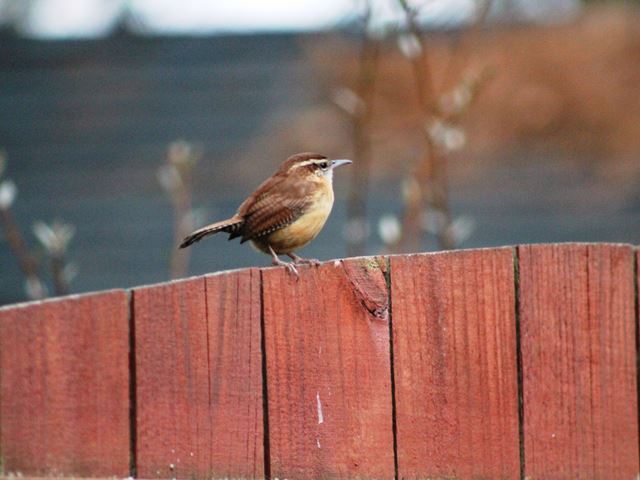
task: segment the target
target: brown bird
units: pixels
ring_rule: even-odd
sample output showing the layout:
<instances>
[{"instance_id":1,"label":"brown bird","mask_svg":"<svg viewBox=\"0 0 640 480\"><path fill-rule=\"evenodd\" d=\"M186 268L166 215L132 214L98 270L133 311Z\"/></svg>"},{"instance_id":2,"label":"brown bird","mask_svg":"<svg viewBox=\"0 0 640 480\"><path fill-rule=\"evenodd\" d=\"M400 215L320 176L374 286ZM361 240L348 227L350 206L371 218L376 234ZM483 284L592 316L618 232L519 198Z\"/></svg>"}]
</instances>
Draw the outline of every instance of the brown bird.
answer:
<instances>
[{"instance_id":1,"label":"brown bird","mask_svg":"<svg viewBox=\"0 0 640 480\"><path fill-rule=\"evenodd\" d=\"M329 160L325 156L315 153L300 153L290 157L281 164L278 170L241 204L234 216L198 229L186 237L179 247L184 248L210 235L220 232L229 233L229 240L240 237L242 243L249 241L259 250L272 256L274 265L284 266L293 274L298 275L295 265L305 263L318 264L318 260L301 258L293 252L303 247L316 237L324 225L331 211L334 200L332 181L334 168L353 162L349 160ZM279 259L278 254L286 254L293 260L293 264Z\"/></svg>"}]
</instances>

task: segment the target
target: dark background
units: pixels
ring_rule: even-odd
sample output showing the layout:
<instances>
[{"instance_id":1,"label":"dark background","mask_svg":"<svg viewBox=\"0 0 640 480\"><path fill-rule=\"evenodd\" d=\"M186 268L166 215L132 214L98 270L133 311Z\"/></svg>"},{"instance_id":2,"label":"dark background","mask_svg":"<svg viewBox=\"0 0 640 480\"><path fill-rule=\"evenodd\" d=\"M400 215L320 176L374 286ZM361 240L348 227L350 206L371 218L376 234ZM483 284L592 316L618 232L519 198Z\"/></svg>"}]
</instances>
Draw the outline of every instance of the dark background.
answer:
<instances>
[{"instance_id":1,"label":"dark background","mask_svg":"<svg viewBox=\"0 0 640 480\"><path fill-rule=\"evenodd\" d=\"M30 228L34 221L61 219L77 228L66 257L80 268L70 290L80 292L164 281L168 278L168 259L173 248L171 203L157 181L157 168L165 162L168 143L180 138L198 145L203 154L195 169L194 206L203 207L208 221L229 217L241 201L288 155L301 150L319 151L336 158L350 157L349 125L331 102L332 92L351 78L359 37L352 31L330 33L229 35L208 37L144 37L118 32L99 40L33 41L5 31L0 39L0 144L9 159L4 177L14 180L19 192L12 208L29 246L38 251L38 244ZM640 102L640 31L636 6L616 5L588 7L579 17L557 26L503 26L485 30L475 56L498 64L499 74L468 115L466 148L451 157L450 188L453 213L464 227L458 246L465 248L535 242L578 241L636 242L640 235ZM404 106L396 92L413 93L398 83L408 74L391 46L381 74L382 88L393 92L378 107L375 164L369 198L369 255L385 250L376 228L381 215L399 216L402 210L402 182L415 149L411 138L400 144L407 127L395 119ZM269 264L268 257L218 236L194 246L189 274ZM335 209L322 234L301 254L326 260L347 254L343 233L348 179L359 165L337 172ZM0 234L0 304L25 300L23 276L4 236ZM456 37L455 32L434 32L435 68ZM426 237L422 250L434 250L437 245Z\"/></svg>"}]
</instances>

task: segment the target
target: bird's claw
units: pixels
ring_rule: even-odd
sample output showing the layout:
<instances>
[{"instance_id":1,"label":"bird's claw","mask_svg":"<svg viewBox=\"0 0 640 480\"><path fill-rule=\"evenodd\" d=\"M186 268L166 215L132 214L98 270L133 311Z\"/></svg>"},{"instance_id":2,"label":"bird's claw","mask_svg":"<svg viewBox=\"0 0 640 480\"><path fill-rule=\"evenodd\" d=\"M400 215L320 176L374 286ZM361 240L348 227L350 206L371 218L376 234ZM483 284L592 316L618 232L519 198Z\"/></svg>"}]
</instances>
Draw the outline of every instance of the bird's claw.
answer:
<instances>
[{"instance_id":1,"label":"bird's claw","mask_svg":"<svg viewBox=\"0 0 640 480\"><path fill-rule=\"evenodd\" d=\"M306 264L318 267L322 263L317 259L306 259L292 253L288 254L288 255L293 261L296 265L302 265Z\"/></svg>"},{"instance_id":2,"label":"bird's claw","mask_svg":"<svg viewBox=\"0 0 640 480\"><path fill-rule=\"evenodd\" d=\"M301 264L308 264L316 267L321 265L321 262L317 259L301 259L296 263Z\"/></svg>"},{"instance_id":3,"label":"bird's claw","mask_svg":"<svg viewBox=\"0 0 640 480\"><path fill-rule=\"evenodd\" d=\"M283 267L284 265L288 272L297 278L299 278L299 273L294 264L292 263L283 262Z\"/></svg>"},{"instance_id":4,"label":"bird's claw","mask_svg":"<svg viewBox=\"0 0 640 480\"><path fill-rule=\"evenodd\" d=\"M296 279L299 278L299 273L296 267L298 263L295 258L299 259L301 258L294 254L289 254L287 255L295 261L293 263L280 260L275 252L270 245L268 247L269 251L272 256L272 261L273 265L280 266L284 266L290 274L296 277Z\"/></svg>"},{"instance_id":5,"label":"bird's claw","mask_svg":"<svg viewBox=\"0 0 640 480\"><path fill-rule=\"evenodd\" d=\"M282 266L286 268L286 269L289 273L297 278L299 277L299 273L294 263L286 262L281 260L276 257L273 260L272 264L276 266Z\"/></svg>"}]
</instances>

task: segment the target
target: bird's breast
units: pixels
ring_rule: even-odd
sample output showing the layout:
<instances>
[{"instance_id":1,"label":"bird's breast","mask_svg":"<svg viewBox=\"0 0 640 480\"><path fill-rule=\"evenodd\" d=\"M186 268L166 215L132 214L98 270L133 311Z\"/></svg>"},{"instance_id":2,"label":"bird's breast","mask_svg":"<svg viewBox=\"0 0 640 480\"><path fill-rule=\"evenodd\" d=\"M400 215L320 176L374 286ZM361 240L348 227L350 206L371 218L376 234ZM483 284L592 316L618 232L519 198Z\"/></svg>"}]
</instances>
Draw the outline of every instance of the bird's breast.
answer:
<instances>
[{"instance_id":1,"label":"bird's breast","mask_svg":"<svg viewBox=\"0 0 640 480\"><path fill-rule=\"evenodd\" d=\"M284 254L289 253L303 247L315 238L319 233L323 227L332 209L334 200L333 191L329 184L326 188L323 184L315 193L304 213L294 222L272 233L265 238L266 244L271 245L275 252ZM263 251L262 246L256 242L256 246ZM268 249L266 245L263 248Z\"/></svg>"}]
</instances>

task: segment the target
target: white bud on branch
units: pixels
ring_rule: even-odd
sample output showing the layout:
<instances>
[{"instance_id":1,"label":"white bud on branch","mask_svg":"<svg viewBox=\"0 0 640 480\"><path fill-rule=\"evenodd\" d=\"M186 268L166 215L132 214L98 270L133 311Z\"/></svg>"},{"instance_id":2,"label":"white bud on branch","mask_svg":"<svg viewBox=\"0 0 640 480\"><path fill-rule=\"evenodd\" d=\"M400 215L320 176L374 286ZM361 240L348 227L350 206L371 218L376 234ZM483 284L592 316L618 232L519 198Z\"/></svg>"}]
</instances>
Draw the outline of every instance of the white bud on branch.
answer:
<instances>
[{"instance_id":1,"label":"white bud on branch","mask_svg":"<svg viewBox=\"0 0 640 480\"><path fill-rule=\"evenodd\" d=\"M66 251L69 243L75 234L75 226L63 223L55 220L51 225L47 225L45 222L39 221L34 223L32 228L35 235L39 241L48 253L53 256L62 256Z\"/></svg>"},{"instance_id":2,"label":"white bud on branch","mask_svg":"<svg viewBox=\"0 0 640 480\"><path fill-rule=\"evenodd\" d=\"M400 240L402 228L399 219L395 215L387 214L379 218L378 225L378 233L380 237L385 245L394 245Z\"/></svg>"},{"instance_id":3,"label":"white bud on branch","mask_svg":"<svg viewBox=\"0 0 640 480\"><path fill-rule=\"evenodd\" d=\"M443 122L442 120L436 119L426 125L426 129L429 136L435 145L446 151L452 152L462 149L466 143L466 136L464 131L462 128Z\"/></svg>"},{"instance_id":4,"label":"white bud on branch","mask_svg":"<svg viewBox=\"0 0 640 480\"><path fill-rule=\"evenodd\" d=\"M192 144L183 140L178 140L170 143L168 150L168 160L170 164L180 167L184 166L189 167L193 167L199 158L200 155L196 152L196 150Z\"/></svg>"},{"instance_id":5,"label":"white bud on branch","mask_svg":"<svg viewBox=\"0 0 640 480\"><path fill-rule=\"evenodd\" d=\"M419 56L422 52L422 46L419 38L413 33L409 32L405 32L400 34L397 39L397 44L399 49L404 56L409 59L413 59Z\"/></svg>"},{"instance_id":6,"label":"white bud on branch","mask_svg":"<svg viewBox=\"0 0 640 480\"><path fill-rule=\"evenodd\" d=\"M0 210L8 210L13 203L17 194L17 188L14 182L10 180L6 180L0 183Z\"/></svg>"},{"instance_id":7,"label":"white bud on branch","mask_svg":"<svg viewBox=\"0 0 640 480\"><path fill-rule=\"evenodd\" d=\"M174 192L182 186L182 179L178 171L174 165L163 165L158 168L157 177L158 181L164 190L170 193Z\"/></svg>"},{"instance_id":8,"label":"white bud on branch","mask_svg":"<svg viewBox=\"0 0 640 480\"><path fill-rule=\"evenodd\" d=\"M41 299L46 297L48 293L45 285L41 282L39 278L35 276L29 276L25 281L24 287L27 297L31 299Z\"/></svg>"},{"instance_id":9,"label":"white bud on branch","mask_svg":"<svg viewBox=\"0 0 640 480\"><path fill-rule=\"evenodd\" d=\"M469 238L472 234L476 227L476 223L474 219L468 216L462 216L455 218L449 227L449 234L454 240L455 244L459 244L463 242Z\"/></svg>"},{"instance_id":10,"label":"white bud on branch","mask_svg":"<svg viewBox=\"0 0 640 480\"><path fill-rule=\"evenodd\" d=\"M366 108L365 102L351 89L345 87L337 89L333 94L332 99L333 103L350 116L356 117L362 115Z\"/></svg>"},{"instance_id":11,"label":"white bud on branch","mask_svg":"<svg viewBox=\"0 0 640 480\"><path fill-rule=\"evenodd\" d=\"M441 96L439 100L439 106L441 111L446 115L451 116L458 115L467 109L473 98L472 92L468 84L462 83L451 91Z\"/></svg>"},{"instance_id":12,"label":"white bud on branch","mask_svg":"<svg viewBox=\"0 0 640 480\"><path fill-rule=\"evenodd\" d=\"M62 277L65 283L69 284L75 279L79 272L79 266L75 263L67 263L63 268L62 273Z\"/></svg>"},{"instance_id":13,"label":"white bud on branch","mask_svg":"<svg viewBox=\"0 0 640 480\"><path fill-rule=\"evenodd\" d=\"M447 217L443 212L434 210L429 210L422 213L420 221L420 225L424 231L432 235L437 235L445 229L447 225Z\"/></svg>"}]
</instances>

